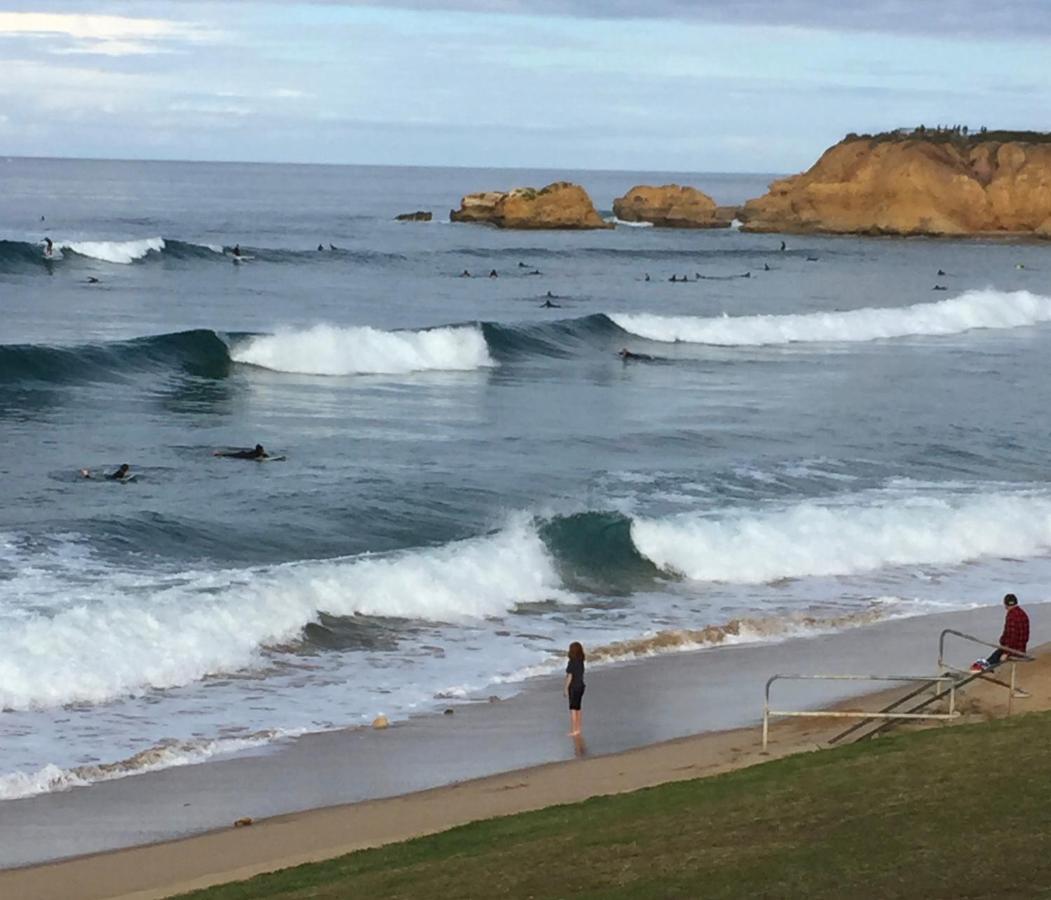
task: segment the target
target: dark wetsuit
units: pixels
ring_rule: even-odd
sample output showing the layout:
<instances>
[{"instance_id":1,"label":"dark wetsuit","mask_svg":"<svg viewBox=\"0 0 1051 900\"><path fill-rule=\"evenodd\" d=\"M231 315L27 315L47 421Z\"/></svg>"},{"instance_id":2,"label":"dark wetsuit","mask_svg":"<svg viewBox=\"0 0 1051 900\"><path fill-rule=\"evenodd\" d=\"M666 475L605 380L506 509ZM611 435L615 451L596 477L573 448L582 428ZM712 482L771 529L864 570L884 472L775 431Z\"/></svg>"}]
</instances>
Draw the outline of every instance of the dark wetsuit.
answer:
<instances>
[{"instance_id":1,"label":"dark wetsuit","mask_svg":"<svg viewBox=\"0 0 1051 900\"><path fill-rule=\"evenodd\" d=\"M225 458L244 459L252 460L266 458L267 454L263 451L255 449L243 450L219 453L218 455Z\"/></svg>"},{"instance_id":2,"label":"dark wetsuit","mask_svg":"<svg viewBox=\"0 0 1051 900\"><path fill-rule=\"evenodd\" d=\"M568 690L569 710L580 710L582 698L585 691L584 674L584 659L570 659L567 664L566 671L571 677Z\"/></svg>"}]
</instances>

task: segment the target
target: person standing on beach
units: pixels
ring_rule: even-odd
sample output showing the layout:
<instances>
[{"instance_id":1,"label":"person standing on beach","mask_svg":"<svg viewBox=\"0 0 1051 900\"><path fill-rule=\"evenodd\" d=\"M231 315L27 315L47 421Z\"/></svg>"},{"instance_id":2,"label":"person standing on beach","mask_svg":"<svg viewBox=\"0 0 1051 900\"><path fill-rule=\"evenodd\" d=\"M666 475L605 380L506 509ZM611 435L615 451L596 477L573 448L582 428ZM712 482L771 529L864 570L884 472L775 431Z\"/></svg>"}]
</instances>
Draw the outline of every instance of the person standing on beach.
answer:
<instances>
[{"instance_id":1,"label":"person standing on beach","mask_svg":"<svg viewBox=\"0 0 1051 900\"><path fill-rule=\"evenodd\" d=\"M568 648L568 659L564 684L564 695L568 697L570 714L571 727L570 736L576 737L582 734L582 722L581 703L585 688L584 678L585 660L585 651L579 642L573 641Z\"/></svg>"},{"instance_id":2,"label":"person standing on beach","mask_svg":"<svg viewBox=\"0 0 1051 900\"><path fill-rule=\"evenodd\" d=\"M996 649L986 659L976 661L972 666L972 671L983 671L999 664L1005 655L1010 658L1014 655L1013 651L1018 654L1024 654L1028 645L1030 627L1028 615L1020 606L1016 595L1009 593L1004 596L1003 603L1006 609L1004 629L998 643L1008 650Z\"/></svg>"}]
</instances>

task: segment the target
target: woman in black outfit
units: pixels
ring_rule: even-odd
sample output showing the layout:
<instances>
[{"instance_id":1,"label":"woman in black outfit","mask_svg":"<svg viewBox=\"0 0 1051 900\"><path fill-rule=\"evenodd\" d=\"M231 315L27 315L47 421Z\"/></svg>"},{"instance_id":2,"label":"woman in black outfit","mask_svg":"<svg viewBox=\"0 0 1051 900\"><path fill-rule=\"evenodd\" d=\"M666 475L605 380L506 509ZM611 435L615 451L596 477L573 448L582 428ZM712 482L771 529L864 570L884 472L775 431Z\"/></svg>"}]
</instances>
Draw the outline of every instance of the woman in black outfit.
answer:
<instances>
[{"instance_id":1,"label":"woman in black outfit","mask_svg":"<svg viewBox=\"0 0 1051 900\"><path fill-rule=\"evenodd\" d=\"M568 697L570 714L571 726L570 736L579 736L581 732L581 702L585 690L584 675L585 652L580 642L571 642L568 651L568 660L564 685L564 695Z\"/></svg>"}]
</instances>

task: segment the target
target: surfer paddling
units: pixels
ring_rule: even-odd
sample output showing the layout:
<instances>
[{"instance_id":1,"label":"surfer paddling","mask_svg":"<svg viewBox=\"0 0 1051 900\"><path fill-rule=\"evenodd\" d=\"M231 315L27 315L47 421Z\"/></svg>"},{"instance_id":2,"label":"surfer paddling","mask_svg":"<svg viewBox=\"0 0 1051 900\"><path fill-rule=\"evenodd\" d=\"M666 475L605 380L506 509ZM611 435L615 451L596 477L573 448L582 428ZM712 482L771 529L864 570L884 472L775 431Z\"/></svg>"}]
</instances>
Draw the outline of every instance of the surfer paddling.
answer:
<instances>
[{"instance_id":1,"label":"surfer paddling","mask_svg":"<svg viewBox=\"0 0 1051 900\"><path fill-rule=\"evenodd\" d=\"M111 481L125 481L131 478L130 465L126 463L119 466L114 472L103 475L103 479ZM93 480L94 476L90 469L84 468L79 471L80 477Z\"/></svg>"},{"instance_id":2,"label":"surfer paddling","mask_svg":"<svg viewBox=\"0 0 1051 900\"><path fill-rule=\"evenodd\" d=\"M213 455L219 457L236 459L259 460L271 458L261 444L256 444L254 448L223 451L220 450L214 451Z\"/></svg>"}]
</instances>

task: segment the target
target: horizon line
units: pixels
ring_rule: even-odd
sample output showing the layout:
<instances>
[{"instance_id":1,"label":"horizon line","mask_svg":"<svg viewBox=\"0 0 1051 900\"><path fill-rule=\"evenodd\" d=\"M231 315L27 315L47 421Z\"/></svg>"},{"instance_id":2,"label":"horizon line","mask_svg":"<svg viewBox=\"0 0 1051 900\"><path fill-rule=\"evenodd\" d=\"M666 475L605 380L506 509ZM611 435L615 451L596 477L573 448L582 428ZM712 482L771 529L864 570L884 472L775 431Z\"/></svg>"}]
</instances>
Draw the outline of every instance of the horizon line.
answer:
<instances>
[{"instance_id":1,"label":"horizon line","mask_svg":"<svg viewBox=\"0 0 1051 900\"><path fill-rule=\"evenodd\" d=\"M601 168L514 165L419 164L357 163L248 160L220 159L200 159L148 157L67 156L4 154L0 157L5 163L17 160L61 162L173 163L213 165L276 166L401 169L444 169L557 172L563 171L578 172L678 174L754 176L759 177L781 177L787 173L725 170L696 170L659 168L649 169Z\"/></svg>"}]
</instances>

